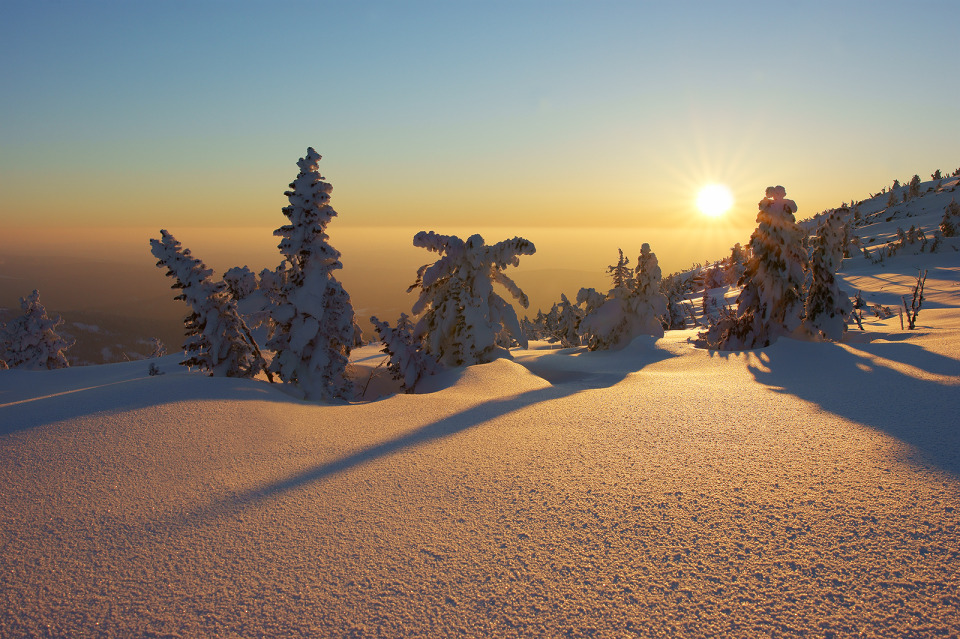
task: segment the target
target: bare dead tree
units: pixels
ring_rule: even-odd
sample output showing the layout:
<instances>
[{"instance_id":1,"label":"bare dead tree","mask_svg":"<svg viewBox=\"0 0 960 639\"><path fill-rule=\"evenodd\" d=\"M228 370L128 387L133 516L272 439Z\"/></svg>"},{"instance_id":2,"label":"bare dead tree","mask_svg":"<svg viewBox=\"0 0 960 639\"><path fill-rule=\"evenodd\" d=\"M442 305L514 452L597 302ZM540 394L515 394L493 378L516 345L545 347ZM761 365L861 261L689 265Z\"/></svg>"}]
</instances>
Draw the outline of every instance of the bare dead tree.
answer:
<instances>
[{"instance_id":1,"label":"bare dead tree","mask_svg":"<svg viewBox=\"0 0 960 639\"><path fill-rule=\"evenodd\" d=\"M902 296L903 309L907 318L907 327L910 331L915 329L917 317L921 309L923 300L923 292L925 281L927 274L927 270L920 270L918 276L917 282L913 290L912 297L908 308L906 296Z\"/></svg>"}]
</instances>

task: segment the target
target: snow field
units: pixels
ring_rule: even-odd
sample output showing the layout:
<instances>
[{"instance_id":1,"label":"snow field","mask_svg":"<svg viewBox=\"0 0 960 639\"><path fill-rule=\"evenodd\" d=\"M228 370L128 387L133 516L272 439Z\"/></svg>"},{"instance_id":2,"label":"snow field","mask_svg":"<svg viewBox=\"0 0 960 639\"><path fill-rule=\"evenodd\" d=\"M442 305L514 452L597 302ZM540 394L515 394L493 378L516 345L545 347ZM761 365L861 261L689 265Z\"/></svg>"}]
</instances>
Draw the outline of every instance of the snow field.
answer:
<instances>
[{"instance_id":1,"label":"snow field","mask_svg":"<svg viewBox=\"0 0 960 639\"><path fill-rule=\"evenodd\" d=\"M0 441L3 484L0 635L180 636L730 636L932 636L960 631L957 601L960 489L955 418L960 410L958 360L936 350L960 343L957 325L907 339L836 345L782 341L763 351L720 354L692 348L681 331L662 339L642 338L616 353L532 349L434 380L436 391L353 405L320 405L301 402L260 381L208 378L174 370L175 357L160 360L168 375L145 377L142 362L52 372L5 371L0 417L7 432ZM32 418L18 429L10 419Z\"/></svg>"}]
</instances>

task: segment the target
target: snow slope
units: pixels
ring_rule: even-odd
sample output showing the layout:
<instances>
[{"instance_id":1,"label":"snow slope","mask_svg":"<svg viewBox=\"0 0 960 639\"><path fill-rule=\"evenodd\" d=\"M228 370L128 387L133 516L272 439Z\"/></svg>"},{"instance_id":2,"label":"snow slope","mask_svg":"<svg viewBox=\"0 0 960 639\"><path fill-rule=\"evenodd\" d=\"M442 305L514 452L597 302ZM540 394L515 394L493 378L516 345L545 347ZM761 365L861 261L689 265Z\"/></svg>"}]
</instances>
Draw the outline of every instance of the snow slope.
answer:
<instances>
[{"instance_id":1,"label":"snow slope","mask_svg":"<svg viewBox=\"0 0 960 639\"><path fill-rule=\"evenodd\" d=\"M148 377L144 361L46 372L0 371L0 636L442 637L447 636L956 636L960 631L960 253L900 255L880 266L858 257L844 267L846 287L888 306L912 288L917 265L928 268L927 299L915 331L901 331L898 318L871 319L839 344L782 340L756 352L718 353L691 347L692 331L670 331L663 339L639 338L622 351L593 353L535 343L510 359L458 370L428 380L424 395L391 395L361 404L323 405L298 401L265 381L209 378L179 370L177 355L158 361L165 375ZM373 369L379 355L370 347L353 352L357 375Z\"/></svg>"}]
</instances>

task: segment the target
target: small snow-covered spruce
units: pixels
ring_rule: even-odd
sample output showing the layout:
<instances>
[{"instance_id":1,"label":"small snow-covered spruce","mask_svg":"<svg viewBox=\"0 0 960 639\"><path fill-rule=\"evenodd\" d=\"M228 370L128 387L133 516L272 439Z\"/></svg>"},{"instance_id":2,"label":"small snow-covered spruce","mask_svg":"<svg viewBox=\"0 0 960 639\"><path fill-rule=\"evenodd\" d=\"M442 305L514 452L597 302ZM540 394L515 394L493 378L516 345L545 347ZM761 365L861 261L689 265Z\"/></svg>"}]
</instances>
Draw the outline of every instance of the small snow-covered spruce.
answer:
<instances>
[{"instance_id":1,"label":"small snow-covered spruce","mask_svg":"<svg viewBox=\"0 0 960 639\"><path fill-rule=\"evenodd\" d=\"M265 368L265 361L247 326L237 312L236 303L231 297L225 284L211 279L212 271L186 249L166 230L161 230L161 239L150 239L152 254L158 259L157 266L167 268L166 275L174 280L173 288L182 291L173 299L182 300L191 308L191 313L184 320L186 339L183 346L186 358L180 364L208 372L212 376L252 378Z\"/></svg>"},{"instance_id":2,"label":"small snow-covered spruce","mask_svg":"<svg viewBox=\"0 0 960 639\"><path fill-rule=\"evenodd\" d=\"M586 344L590 350L595 350L596 338L588 332L582 324L583 318L589 315L605 303L607 297L593 288L581 288L578 292L576 302L581 312L581 317L577 327L579 338L578 342L581 344Z\"/></svg>"},{"instance_id":3,"label":"small snow-covered spruce","mask_svg":"<svg viewBox=\"0 0 960 639\"><path fill-rule=\"evenodd\" d=\"M0 358L8 368L29 369L34 370L67 368L69 364L63 352L75 344L58 334L55 329L63 323L59 316L49 317L44 307L39 300L39 292L35 290L25 298L20 298L20 304L24 314L10 321L0 329Z\"/></svg>"},{"instance_id":4,"label":"small snow-covered spruce","mask_svg":"<svg viewBox=\"0 0 960 639\"><path fill-rule=\"evenodd\" d=\"M585 316L579 325L581 333L588 336L587 345L590 350L609 349L626 346L632 340L641 335L650 335L658 338L663 336L664 331L661 319L667 313L667 298L660 290L662 275L656 256L650 249L649 244L643 243L633 278L622 287L615 287L609 292L604 303Z\"/></svg>"},{"instance_id":5,"label":"small snow-covered spruce","mask_svg":"<svg viewBox=\"0 0 960 639\"><path fill-rule=\"evenodd\" d=\"M533 320L526 318L520 321L524 336L529 340L537 340L544 339L546 334L545 327L545 321L546 315L539 308L537 314Z\"/></svg>"},{"instance_id":6,"label":"small snow-covered spruce","mask_svg":"<svg viewBox=\"0 0 960 639\"><path fill-rule=\"evenodd\" d=\"M166 347L163 343L159 338L154 337L150 339L151 353L146 357L151 358L159 358L164 356L168 353Z\"/></svg>"},{"instance_id":7,"label":"small snow-covered spruce","mask_svg":"<svg viewBox=\"0 0 960 639\"><path fill-rule=\"evenodd\" d=\"M950 237L955 237L960 234L960 205L952 198L944 211L944 215L938 226L938 232L935 231L931 251L934 252L940 248L943 238Z\"/></svg>"},{"instance_id":8,"label":"small snow-covered spruce","mask_svg":"<svg viewBox=\"0 0 960 639\"><path fill-rule=\"evenodd\" d=\"M616 264L607 267L607 273L612 277L614 288L622 288L626 286L628 281L633 277L633 269L628 267L629 262L629 258L625 258L622 249L618 249L619 257Z\"/></svg>"},{"instance_id":9,"label":"small snow-covered spruce","mask_svg":"<svg viewBox=\"0 0 960 639\"><path fill-rule=\"evenodd\" d=\"M739 284L743 287L738 297L735 318L727 313L700 335L699 343L719 350L742 350L767 346L779 336L790 334L799 327L803 305L802 297L806 259L802 232L795 222L796 202L785 197L787 191L781 186L766 188L766 197L759 203L758 226L750 239L750 256Z\"/></svg>"},{"instance_id":10,"label":"small snow-covered spruce","mask_svg":"<svg viewBox=\"0 0 960 639\"><path fill-rule=\"evenodd\" d=\"M375 316L370 318L383 345L382 351L389 356L387 368L393 378L400 381L402 389L409 393L415 392L417 384L423 377L436 373L440 368L436 361L424 353L421 340L414 336L414 325L407 314L402 313L395 327L391 328L387 322L382 322Z\"/></svg>"},{"instance_id":11,"label":"small snow-covered spruce","mask_svg":"<svg viewBox=\"0 0 960 639\"><path fill-rule=\"evenodd\" d=\"M686 288L680 273L676 273L669 276L662 278L660 286L661 291L667 300L667 310L663 318L663 325L666 330L683 330L686 326L686 318L687 312L684 306Z\"/></svg>"},{"instance_id":12,"label":"small snow-covered spruce","mask_svg":"<svg viewBox=\"0 0 960 639\"><path fill-rule=\"evenodd\" d=\"M298 160L299 174L285 193L290 204L281 210L290 222L275 231L274 235L282 238L279 248L289 266L277 284L276 303L271 310L273 325L267 347L276 352L268 370L278 374L283 381L297 386L307 399L351 398L353 391L352 384L345 374L351 349L356 337L354 315L350 297L332 273L341 268L340 253L329 244L326 226L337 213L328 203L333 187L319 174L318 163L321 157L313 148L308 148L306 156Z\"/></svg>"},{"instance_id":13,"label":"small snow-covered spruce","mask_svg":"<svg viewBox=\"0 0 960 639\"><path fill-rule=\"evenodd\" d=\"M909 184L909 191L908 189L909 198L919 197L920 193L919 190L919 186L921 182L919 175L914 175Z\"/></svg>"},{"instance_id":14,"label":"small snow-covered spruce","mask_svg":"<svg viewBox=\"0 0 960 639\"><path fill-rule=\"evenodd\" d=\"M827 216L818 229L810 261L811 282L806 295L804 325L806 331L813 337L839 342L846 328L845 319L854 309L848 297L840 288L835 275L842 261L842 222L834 216Z\"/></svg>"},{"instance_id":15,"label":"small snow-covered spruce","mask_svg":"<svg viewBox=\"0 0 960 639\"><path fill-rule=\"evenodd\" d=\"M560 343L562 347L567 348L580 346L580 339L579 326L582 320L583 312L579 305L571 303L565 295L561 293L561 301L557 304L558 310L558 327L555 336Z\"/></svg>"},{"instance_id":16,"label":"small snow-covered spruce","mask_svg":"<svg viewBox=\"0 0 960 639\"><path fill-rule=\"evenodd\" d=\"M487 246L480 235L473 235L465 241L458 237L420 231L413 239L413 245L439 254L439 259L432 264L424 264L418 271L416 280L407 290L420 289L419 297L413 308L413 314L420 316L414 334L423 341L425 351L441 364L447 366L469 365L489 362L499 353L508 355L509 351L497 345L504 341L504 334L509 335L524 347L527 343L513 307L493 290L493 283L499 283L525 309L529 304L528 298L503 271L509 266L518 266L520 255L533 255L536 249L532 242L518 237Z\"/></svg>"},{"instance_id":17,"label":"small snow-covered spruce","mask_svg":"<svg viewBox=\"0 0 960 639\"><path fill-rule=\"evenodd\" d=\"M931 179L937 181L943 179L943 177L940 169L936 169L934 173L932 174L931 175Z\"/></svg>"},{"instance_id":18,"label":"small snow-covered spruce","mask_svg":"<svg viewBox=\"0 0 960 639\"><path fill-rule=\"evenodd\" d=\"M747 258L747 253L740 243L736 243L731 249L731 254L729 259L729 263L725 272L726 283L733 285L737 283L745 270L745 265Z\"/></svg>"},{"instance_id":19,"label":"small snow-covered spruce","mask_svg":"<svg viewBox=\"0 0 960 639\"><path fill-rule=\"evenodd\" d=\"M957 227L948 211L946 211L939 225L940 231L944 237L953 237L957 235Z\"/></svg>"}]
</instances>

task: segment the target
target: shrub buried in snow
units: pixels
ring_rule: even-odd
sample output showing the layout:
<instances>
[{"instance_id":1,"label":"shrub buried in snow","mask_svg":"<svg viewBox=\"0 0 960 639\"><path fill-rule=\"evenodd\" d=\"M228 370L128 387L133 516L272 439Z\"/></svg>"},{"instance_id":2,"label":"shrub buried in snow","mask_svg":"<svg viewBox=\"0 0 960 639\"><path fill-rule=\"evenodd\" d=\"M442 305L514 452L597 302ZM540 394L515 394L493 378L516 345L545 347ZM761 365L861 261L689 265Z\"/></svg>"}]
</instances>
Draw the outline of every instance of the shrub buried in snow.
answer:
<instances>
[{"instance_id":1,"label":"shrub buried in snow","mask_svg":"<svg viewBox=\"0 0 960 639\"><path fill-rule=\"evenodd\" d=\"M650 249L649 244L643 243L633 278L626 281L626 286L615 286L608 294L604 302L589 312L580 322L579 329L591 350L615 348L626 345L634 338L641 335L664 336L664 330L660 318L667 313L667 297L659 290L662 274L655 254Z\"/></svg>"}]
</instances>

